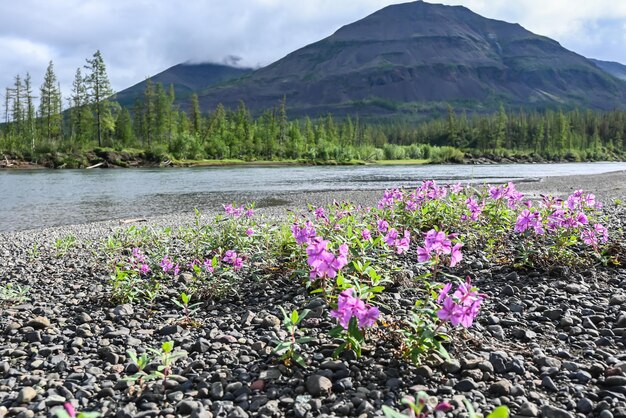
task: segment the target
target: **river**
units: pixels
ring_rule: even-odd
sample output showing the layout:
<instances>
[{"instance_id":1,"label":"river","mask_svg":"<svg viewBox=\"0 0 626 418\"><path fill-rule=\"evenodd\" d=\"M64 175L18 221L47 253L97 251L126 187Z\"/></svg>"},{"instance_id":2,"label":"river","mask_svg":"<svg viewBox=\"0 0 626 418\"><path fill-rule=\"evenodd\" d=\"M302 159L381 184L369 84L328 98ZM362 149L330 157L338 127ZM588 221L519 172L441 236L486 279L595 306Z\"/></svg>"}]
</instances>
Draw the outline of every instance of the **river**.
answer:
<instances>
[{"instance_id":1,"label":"river","mask_svg":"<svg viewBox=\"0 0 626 418\"><path fill-rule=\"evenodd\" d=\"M276 194L307 191L381 189L400 186L411 187L426 179L433 179L443 183L457 182L500 183L507 180L522 181L550 176L595 174L626 169L626 163L604 163L474 165L401 165L379 166L311 166L178 168L150 169L38 170L0 170L0 232L123 218L166 214L215 207L216 200L233 199L238 201L253 200L271 202L271 196Z\"/></svg>"}]
</instances>

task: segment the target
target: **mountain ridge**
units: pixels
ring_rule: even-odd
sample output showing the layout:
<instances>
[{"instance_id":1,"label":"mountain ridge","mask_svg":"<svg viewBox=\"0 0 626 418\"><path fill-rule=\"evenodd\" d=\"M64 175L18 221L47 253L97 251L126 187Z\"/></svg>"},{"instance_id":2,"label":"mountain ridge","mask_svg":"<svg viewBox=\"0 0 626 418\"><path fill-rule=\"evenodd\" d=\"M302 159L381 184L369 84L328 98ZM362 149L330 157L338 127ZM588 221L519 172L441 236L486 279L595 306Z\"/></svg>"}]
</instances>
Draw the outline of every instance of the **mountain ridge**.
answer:
<instances>
[{"instance_id":1,"label":"mountain ridge","mask_svg":"<svg viewBox=\"0 0 626 418\"><path fill-rule=\"evenodd\" d=\"M428 114L434 110L440 112L450 104L459 109L482 112L495 110L502 104L509 107L555 108L589 107L599 109L624 108L626 103L626 83L611 75L590 60L564 48L556 41L533 33L516 24L483 17L462 6L447 6L419 1L387 6L361 19L340 28L332 35L292 52L279 60L259 69L211 83L197 91L202 110L212 110L218 103L234 108L241 100L255 113L278 106L285 96L290 114L316 116L327 113L371 116ZM181 99L180 104L184 107L189 104Z\"/></svg>"}]
</instances>

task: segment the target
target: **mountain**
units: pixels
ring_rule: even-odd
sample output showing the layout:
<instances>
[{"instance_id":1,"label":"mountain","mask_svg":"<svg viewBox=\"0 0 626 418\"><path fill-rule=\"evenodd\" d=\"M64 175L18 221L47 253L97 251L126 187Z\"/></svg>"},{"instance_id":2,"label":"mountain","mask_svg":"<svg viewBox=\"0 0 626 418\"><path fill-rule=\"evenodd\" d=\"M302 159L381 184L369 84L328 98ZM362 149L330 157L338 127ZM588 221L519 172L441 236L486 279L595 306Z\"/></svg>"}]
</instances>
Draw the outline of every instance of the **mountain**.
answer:
<instances>
[{"instance_id":1,"label":"mountain","mask_svg":"<svg viewBox=\"0 0 626 418\"><path fill-rule=\"evenodd\" d=\"M598 60L594 59L590 59L593 63L601 69L617 78L622 79L620 80L626 81L626 65L621 64L617 62L605 61Z\"/></svg>"},{"instance_id":2,"label":"mountain","mask_svg":"<svg viewBox=\"0 0 626 418\"><path fill-rule=\"evenodd\" d=\"M219 102L233 108L242 99L254 112L278 106L284 95L291 115L332 113L369 115L400 114L415 114L444 109L448 102L458 109L491 111L503 104L507 106L560 107L624 108L626 103L626 83L610 75L585 58L564 48L556 41L533 33L516 24L485 18L462 6L448 6L419 1L386 7L358 21L341 28L329 37L295 51L276 62L225 84L215 85L200 94L200 106L205 110L214 108Z\"/></svg>"},{"instance_id":3,"label":"mountain","mask_svg":"<svg viewBox=\"0 0 626 418\"><path fill-rule=\"evenodd\" d=\"M252 71L252 69L235 67L227 65L208 63L196 64L183 63L174 66L149 78L155 83L162 83L166 91L171 83L174 87L176 96L178 100L186 101L191 94L195 92L199 92L213 85L237 78ZM146 81L143 81L116 94L116 99L121 105L129 107L132 106L136 98L141 97L145 91Z\"/></svg>"}]
</instances>

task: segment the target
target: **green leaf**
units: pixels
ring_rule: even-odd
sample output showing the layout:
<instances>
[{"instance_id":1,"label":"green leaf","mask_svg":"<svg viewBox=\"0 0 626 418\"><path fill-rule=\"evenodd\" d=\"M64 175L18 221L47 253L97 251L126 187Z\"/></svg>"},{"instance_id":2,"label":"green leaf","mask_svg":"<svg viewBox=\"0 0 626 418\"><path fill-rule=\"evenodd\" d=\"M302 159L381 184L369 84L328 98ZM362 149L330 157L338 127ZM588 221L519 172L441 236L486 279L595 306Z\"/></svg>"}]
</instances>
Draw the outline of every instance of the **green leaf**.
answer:
<instances>
[{"instance_id":1,"label":"green leaf","mask_svg":"<svg viewBox=\"0 0 626 418\"><path fill-rule=\"evenodd\" d=\"M314 338L312 337L304 336L306 337L302 337L296 340L296 342L301 343L299 344L304 344L310 342L314 340Z\"/></svg>"},{"instance_id":2,"label":"green leaf","mask_svg":"<svg viewBox=\"0 0 626 418\"><path fill-rule=\"evenodd\" d=\"M183 304L187 305L189 303L190 299L189 295L183 292L181 295L181 299L183 303Z\"/></svg>"},{"instance_id":3,"label":"green leaf","mask_svg":"<svg viewBox=\"0 0 626 418\"><path fill-rule=\"evenodd\" d=\"M509 409L508 407L503 405L498 407L487 416L487 418L508 418L509 416Z\"/></svg>"},{"instance_id":4,"label":"green leaf","mask_svg":"<svg viewBox=\"0 0 626 418\"><path fill-rule=\"evenodd\" d=\"M71 418L69 414L63 409L59 409L59 410L55 412L55 416L58 418Z\"/></svg>"},{"instance_id":5,"label":"green leaf","mask_svg":"<svg viewBox=\"0 0 626 418\"><path fill-rule=\"evenodd\" d=\"M162 348L163 352L168 353L172 352L172 351L174 347L174 341L167 341L162 344Z\"/></svg>"},{"instance_id":6,"label":"green leaf","mask_svg":"<svg viewBox=\"0 0 626 418\"><path fill-rule=\"evenodd\" d=\"M477 418L477 415L471 402L466 399L463 399L466 409L468 413L469 418Z\"/></svg>"},{"instance_id":7,"label":"green leaf","mask_svg":"<svg viewBox=\"0 0 626 418\"><path fill-rule=\"evenodd\" d=\"M293 310L290 317L292 324L297 324L298 322L298 318L299 316L297 310Z\"/></svg>"},{"instance_id":8,"label":"green leaf","mask_svg":"<svg viewBox=\"0 0 626 418\"><path fill-rule=\"evenodd\" d=\"M294 353L293 357L292 355L293 360L303 368L307 368L307 365L303 357L298 353Z\"/></svg>"}]
</instances>

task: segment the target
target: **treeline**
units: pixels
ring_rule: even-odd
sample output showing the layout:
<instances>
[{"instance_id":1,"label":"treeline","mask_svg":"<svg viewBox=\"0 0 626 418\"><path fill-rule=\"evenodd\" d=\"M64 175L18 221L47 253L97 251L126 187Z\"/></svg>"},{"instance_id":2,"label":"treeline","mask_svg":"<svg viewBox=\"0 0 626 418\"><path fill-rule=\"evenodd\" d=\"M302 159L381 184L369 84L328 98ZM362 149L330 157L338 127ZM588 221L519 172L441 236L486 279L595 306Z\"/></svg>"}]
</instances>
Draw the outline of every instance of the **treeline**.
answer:
<instances>
[{"instance_id":1,"label":"treeline","mask_svg":"<svg viewBox=\"0 0 626 418\"><path fill-rule=\"evenodd\" d=\"M587 160L622 158L626 150L626 111L601 112L586 110L533 112L500 110L490 115L469 115L449 109L447 116L419 124L406 122L365 122L357 116L336 120L330 114L321 118L288 119L285 100L275 108L253 117L242 101L236 109L226 109L220 105L210 113L202 113L197 95L192 95L185 111L177 106L174 88L147 80L144 92L131 109L121 107L115 101L101 54L98 50L86 63L83 69L77 69L70 97L66 99L67 110L63 112L63 100L52 62L46 71L37 107L29 74L24 77L16 76L14 85L5 90L5 120L0 130L0 151L34 160L43 154L55 152L79 153L101 147L148 150L159 158L193 159L292 160L323 161L426 159L437 162L460 161L467 155L528 155L552 159Z\"/></svg>"}]
</instances>

